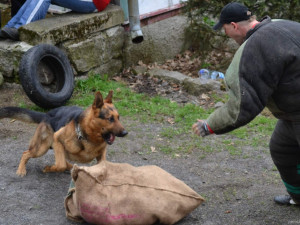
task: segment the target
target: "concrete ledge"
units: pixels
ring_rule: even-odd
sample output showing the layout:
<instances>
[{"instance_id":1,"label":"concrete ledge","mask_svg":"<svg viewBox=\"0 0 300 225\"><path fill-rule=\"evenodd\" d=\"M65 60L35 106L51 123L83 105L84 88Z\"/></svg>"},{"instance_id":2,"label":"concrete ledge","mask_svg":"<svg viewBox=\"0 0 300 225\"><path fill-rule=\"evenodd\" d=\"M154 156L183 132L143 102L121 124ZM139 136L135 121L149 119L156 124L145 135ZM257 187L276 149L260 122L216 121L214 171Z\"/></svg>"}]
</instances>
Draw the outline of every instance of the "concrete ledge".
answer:
<instances>
[{"instance_id":1,"label":"concrete ledge","mask_svg":"<svg viewBox=\"0 0 300 225\"><path fill-rule=\"evenodd\" d=\"M24 26L20 27L19 31L20 35L20 40L28 43L34 45L41 43L46 43L56 45L60 43L64 42L68 40L79 39L83 39L92 34L118 25L122 24L124 20L124 15L122 9L118 6L110 4L104 11L97 13L85 14L73 13L73 12L48 18L30 23Z\"/></svg>"},{"instance_id":2,"label":"concrete ledge","mask_svg":"<svg viewBox=\"0 0 300 225\"><path fill-rule=\"evenodd\" d=\"M201 94L210 92L211 91L215 91L220 92L221 87L221 83L215 80L213 80L209 79L205 81L201 80L198 78L191 78L189 77L185 79L182 84L183 85L183 89L190 94L197 96L201 95Z\"/></svg>"},{"instance_id":3,"label":"concrete ledge","mask_svg":"<svg viewBox=\"0 0 300 225\"><path fill-rule=\"evenodd\" d=\"M175 71L172 71L160 69L155 68L150 70L149 69L148 74L151 76L160 78L170 82L172 82L176 84L182 84L186 78L188 77L183 74L179 72Z\"/></svg>"},{"instance_id":4,"label":"concrete ledge","mask_svg":"<svg viewBox=\"0 0 300 225\"><path fill-rule=\"evenodd\" d=\"M32 46L24 42L17 42L9 40L4 40L6 41L0 41L0 59L1 57L0 66L0 74L1 72L4 77L6 77L16 81L17 77L19 69L19 64L23 54L31 48Z\"/></svg>"},{"instance_id":5,"label":"concrete ledge","mask_svg":"<svg viewBox=\"0 0 300 225\"><path fill-rule=\"evenodd\" d=\"M157 68L147 70L146 74L150 76L156 77L172 83L178 84L182 85L183 89L188 93L195 96L199 96L204 93L207 93L211 91L222 93L221 88L221 84L219 81L215 80L208 79L206 80L202 80L198 78L192 78L181 73L176 71L170 71Z\"/></svg>"},{"instance_id":6,"label":"concrete ledge","mask_svg":"<svg viewBox=\"0 0 300 225\"><path fill-rule=\"evenodd\" d=\"M124 30L121 26L116 26L101 32L96 36L82 40L84 41L74 43L70 42L65 42L63 45L75 70L78 74L82 74L91 71L101 71L105 73L110 72L110 74L114 74L118 72L122 69L122 51L124 43ZM97 67L108 68L107 70L100 69ZM108 64L109 67L101 67L105 64Z\"/></svg>"}]
</instances>

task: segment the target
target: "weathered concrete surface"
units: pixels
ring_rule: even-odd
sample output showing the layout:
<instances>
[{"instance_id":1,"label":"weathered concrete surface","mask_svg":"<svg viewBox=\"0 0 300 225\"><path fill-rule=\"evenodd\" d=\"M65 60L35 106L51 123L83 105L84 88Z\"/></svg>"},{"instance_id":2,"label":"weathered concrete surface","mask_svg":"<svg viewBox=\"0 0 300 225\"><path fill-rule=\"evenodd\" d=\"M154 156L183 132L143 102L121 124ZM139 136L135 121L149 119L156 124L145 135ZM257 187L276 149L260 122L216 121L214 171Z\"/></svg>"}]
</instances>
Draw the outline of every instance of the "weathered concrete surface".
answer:
<instances>
[{"instance_id":1,"label":"weathered concrete surface","mask_svg":"<svg viewBox=\"0 0 300 225\"><path fill-rule=\"evenodd\" d=\"M207 93L211 91L221 92L221 84L219 81L210 79L206 79L192 78L181 73L176 71L170 71L157 68L147 70L146 74L168 81L173 83L182 85L184 90L188 93L195 96L198 96L204 93Z\"/></svg>"},{"instance_id":2,"label":"weathered concrete surface","mask_svg":"<svg viewBox=\"0 0 300 225\"><path fill-rule=\"evenodd\" d=\"M69 13L48 18L31 23L24 26L19 29L21 41L0 40L0 56L2 60L0 62L0 71L6 79L14 80L18 78L19 63L24 53L33 46L42 43L46 43L55 45L63 50L67 54L76 75L83 75L93 70L98 73L114 74L122 70L123 66L122 54L124 45L124 30L121 25L124 20L123 12L119 6L113 5L109 5L105 10L99 13L83 14Z\"/></svg>"},{"instance_id":3,"label":"weathered concrete surface","mask_svg":"<svg viewBox=\"0 0 300 225\"><path fill-rule=\"evenodd\" d=\"M135 64L140 60L146 63L155 62L162 62L173 57L181 52L184 41L184 29L186 26L186 18L183 16L176 16L142 27L144 37L144 41L139 44L133 44L131 40L130 32L125 30L122 24L124 21L124 15L120 6L110 4L104 11L98 13L84 14L68 13L64 15L58 15L31 23L24 26L19 29L21 41L17 42L9 40L0 40L0 56L2 59L0 62L0 72L6 80L18 80L19 63L23 54L32 46L42 43L52 44L62 49L67 55L70 61L76 76L85 75L91 72L103 74L113 75L120 72L125 68Z\"/></svg>"},{"instance_id":4,"label":"weathered concrete surface","mask_svg":"<svg viewBox=\"0 0 300 225\"><path fill-rule=\"evenodd\" d=\"M134 44L132 43L128 33L127 34L124 51L124 62L126 66L134 64L141 60L145 63L158 62L162 62L168 59L174 58L177 54L184 50L183 48L184 44L184 30L187 25L187 18L181 15L179 15L151 24L141 27L144 35L144 41L139 44Z\"/></svg>"},{"instance_id":5,"label":"weathered concrete surface","mask_svg":"<svg viewBox=\"0 0 300 225\"><path fill-rule=\"evenodd\" d=\"M2 73L0 73L0 86L3 84L4 80Z\"/></svg>"},{"instance_id":6,"label":"weathered concrete surface","mask_svg":"<svg viewBox=\"0 0 300 225\"><path fill-rule=\"evenodd\" d=\"M158 77L167 81L173 82L173 83L177 84L181 84L185 81L184 80L188 78L187 76L181 73L176 71L172 71L155 68L150 70L149 69L148 74L151 76Z\"/></svg>"},{"instance_id":7,"label":"weathered concrete surface","mask_svg":"<svg viewBox=\"0 0 300 225\"><path fill-rule=\"evenodd\" d=\"M32 45L36 45L40 43L46 43L55 45L66 41L75 39L79 40L83 40L92 35L103 30L116 26L120 25L124 20L123 10L119 7L114 5L110 5L103 11L98 13L84 14L73 13L73 12L33 22L21 27L19 30L20 36L20 40L28 43Z\"/></svg>"},{"instance_id":8,"label":"weathered concrete surface","mask_svg":"<svg viewBox=\"0 0 300 225\"><path fill-rule=\"evenodd\" d=\"M206 80L202 80L198 78L191 78L189 77L183 81L183 86L184 90L193 95L197 95L196 96L200 95L204 93L207 93L214 90L216 91L220 91L221 83L215 80L208 79Z\"/></svg>"},{"instance_id":9,"label":"weathered concrete surface","mask_svg":"<svg viewBox=\"0 0 300 225\"><path fill-rule=\"evenodd\" d=\"M12 79L16 79L17 77L18 72L19 68L19 63L21 59L23 54L31 48L32 46L24 42L17 42L9 40L0 41L0 59L1 57L0 64L0 73L5 77Z\"/></svg>"},{"instance_id":10,"label":"weathered concrete surface","mask_svg":"<svg viewBox=\"0 0 300 225\"><path fill-rule=\"evenodd\" d=\"M77 73L81 74L86 73L92 70L99 72L100 71L107 73L113 74L119 72L122 68L122 51L124 44L124 29L119 26L115 26L115 27L105 30L96 36L91 37L79 42L70 41L63 44L63 46L66 50L69 56L69 58L75 69Z\"/></svg>"}]
</instances>

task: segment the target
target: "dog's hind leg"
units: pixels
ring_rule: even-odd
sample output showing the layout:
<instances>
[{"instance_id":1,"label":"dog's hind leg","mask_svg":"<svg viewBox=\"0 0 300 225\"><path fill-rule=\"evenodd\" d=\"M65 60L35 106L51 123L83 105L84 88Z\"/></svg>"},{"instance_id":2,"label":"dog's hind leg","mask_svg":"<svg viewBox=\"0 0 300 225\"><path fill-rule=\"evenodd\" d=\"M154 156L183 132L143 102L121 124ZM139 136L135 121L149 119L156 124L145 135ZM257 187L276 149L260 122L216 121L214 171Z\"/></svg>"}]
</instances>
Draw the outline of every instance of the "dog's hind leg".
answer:
<instances>
[{"instance_id":1,"label":"dog's hind leg","mask_svg":"<svg viewBox=\"0 0 300 225\"><path fill-rule=\"evenodd\" d=\"M20 161L18 169L16 173L18 175L22 177L26 175L26 164L30 158L35 158L43 156L49 149L51 147L53 140L53 135L54 133L50 125L43 122L38 125L38 126L33 137L30 142L29 149L23 153L22 157Z\"/></svg>"},{"instance_id":2,"label":"dog's hind leg","mask_svg":"<svg viewBox=\"0 0 300 225\"><path fill-rule=\"evenodd\" d=\"M53 142L52 146L54 151L55 157L55 164L51 166L46 166L43 171L44 172L62 172L68 169L68 164L66 160L65 151L64 147L65 148L64 144L66 143L62 142L67 140L59 140L61 139L60 136L61 134L64 138L65 127L61 128L61 129L54 133L53 138Z\"/></svg>"}]
</instances>

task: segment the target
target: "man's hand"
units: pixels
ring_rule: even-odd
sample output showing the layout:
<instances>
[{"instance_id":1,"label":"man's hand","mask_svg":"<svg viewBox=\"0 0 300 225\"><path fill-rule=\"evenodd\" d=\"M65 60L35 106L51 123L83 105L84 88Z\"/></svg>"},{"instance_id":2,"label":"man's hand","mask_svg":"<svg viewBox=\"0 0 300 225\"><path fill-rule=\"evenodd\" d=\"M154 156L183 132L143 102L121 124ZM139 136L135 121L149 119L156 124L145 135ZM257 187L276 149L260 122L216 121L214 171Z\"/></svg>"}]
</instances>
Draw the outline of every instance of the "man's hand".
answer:
<instances>
[{"instance_id":1,"label":"man's hand","mask_svg":"<svg viewBox=\"0 0 300 225\"><path fill-rule=\"evenodd\" d=\"M208 125L205 120L197 120L199 121L192 126L193 131L196 135L204 137L205 136L212 134L213 132Z\"/></svg>"}]
</instances>

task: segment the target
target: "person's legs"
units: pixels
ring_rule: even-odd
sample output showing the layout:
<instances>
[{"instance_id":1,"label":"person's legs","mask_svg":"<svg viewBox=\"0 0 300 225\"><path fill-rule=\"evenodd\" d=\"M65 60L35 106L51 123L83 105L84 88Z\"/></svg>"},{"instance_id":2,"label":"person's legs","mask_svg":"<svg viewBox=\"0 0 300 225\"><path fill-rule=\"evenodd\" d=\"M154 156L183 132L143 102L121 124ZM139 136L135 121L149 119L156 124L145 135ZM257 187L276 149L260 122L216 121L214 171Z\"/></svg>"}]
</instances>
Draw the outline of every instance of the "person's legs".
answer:
<instances>
[{"instance_id":1,"label":"person's legs","mask_svg":"<svg viewBox=\"0 0 300 225\"><path fill-rule=\"evenodd\" d=\"M93 2L93 0L52 0L51 3L57 5L67 8L68 8L75 12L84 13L88 13L97 12L97 9Z\"/></svg>"},{"instance_id":2,"label":"person's legs","mask_svg":"<svg viewBox=\"0 0 300 225\"><path fill-rule=\"evenodd\" d=\"M93 0L35 0L26 0L26 1L16 14L5 26L0 32L0 38L9 38L15 40L19 40L19 34L17 29L21 26L37 20L44 19L47 13L49 7L51 3L64 7L68 8L76 12L85 13L90 13L98 11L95 5L94 6Z\"/></svg>"},{"instance_id":3,"label":"person's legs","mask_svg":"<svg viewBox=\"0 0 300 225\"><path fill-rule=\"evenodd\" d=\"M5 27L15 28L17 29L21 26L27 24L31 22L45 18L46 15L51 1L49 0L27 0L19 10L15 16L9 21Z\"/></svg>"},{"instance_id":4,"label":"person's legs","mask_svg":"<svg viewBox=\"0 0 300 225\"><path fill-rule=\"evenodd\" d=\"M93 0L51 0L26 0L26 1L16 14L8 23L5 27L11 27L18 28L23 25L27 24L31 22L45 18L46 15L49 7L50 3L58 5L64 7L68 8L76 12L85 13L91 13L97 11L97 10L93 2Z\"/></svg>"},{"instance_id":5,"label":"person's legs","mask_svg":"<svg viewBox=\"0 0 300 225\"><path fill-rule=\"evenodd\" d=\"M291 122L279 120L272 135L270 143L270 150L273 161L277 168L279 172L287 191L295 202L300 205L300 142L300 122Z\"/></svg>"},{"instance_id":6,"label":"person's legs","mask_svg":"<svg viewBox=\"0 0 300 225\"><path fill-rule=\"evenodd\" d=\"M27 0L11 0L11 17L15 16L19 10L25 2Z\"/></svg>"}]
</instances>

